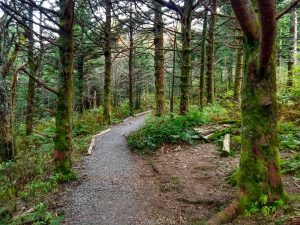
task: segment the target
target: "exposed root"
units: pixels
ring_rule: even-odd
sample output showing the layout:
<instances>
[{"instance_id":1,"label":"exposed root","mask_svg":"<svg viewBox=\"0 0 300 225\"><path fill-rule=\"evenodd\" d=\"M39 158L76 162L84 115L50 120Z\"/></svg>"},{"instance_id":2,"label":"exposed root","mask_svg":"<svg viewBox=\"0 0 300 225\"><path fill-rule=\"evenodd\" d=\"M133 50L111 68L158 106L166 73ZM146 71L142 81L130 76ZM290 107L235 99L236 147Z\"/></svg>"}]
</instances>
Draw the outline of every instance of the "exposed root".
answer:
<instances>
[{"instance_id":1,"label":"exposed root","mask_svg":"<svg viewBox=\"0 0 300 225\"><path fill-rule=\"evenodd\" d=\"M229 222L235 219L241 211L240 205L238 200L235 200L227 207L223 210L212 217L212 218L207 221L207 225L215 225L222 224L228 222Z\"/></svg>"}]
</instances>

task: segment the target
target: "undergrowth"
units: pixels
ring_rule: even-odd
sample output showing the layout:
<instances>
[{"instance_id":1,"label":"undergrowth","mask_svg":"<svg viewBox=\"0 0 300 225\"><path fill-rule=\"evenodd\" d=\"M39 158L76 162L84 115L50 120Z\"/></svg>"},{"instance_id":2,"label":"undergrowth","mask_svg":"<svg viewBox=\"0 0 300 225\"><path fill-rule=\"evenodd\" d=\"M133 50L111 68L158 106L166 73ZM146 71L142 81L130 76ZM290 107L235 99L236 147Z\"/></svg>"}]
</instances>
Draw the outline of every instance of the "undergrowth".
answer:
<instances>
[{"instance_id":1,"label":"undergrowth","mask_svg":"<svg viewBox=\"0 0 300 225\"><path fill-rule=\"evenodd\" d=\"M35 132L29 136L25 136L25 124L20 124L17 139L17 155L15 160L0 164L0 224L9 224L13 225L26 224L58 224L63 219L62 215L58 215L48 212L48 206L49 196L58 192L60 182L67 182L74 179L77 179L78 175L75 171L68 176L61 176L61 174L53 174L53 158L52 160L54 146L52 138L55 134L55 119L52 117L46 117L39 120L34 128ZM85 155L93 135L108 127L103 121L102 114L102 108L88 110L80 115L75 115L73 119L73 147L72 158L75 163L80 160L80 156ZM113 124L119 122L129 115L128 107L124 104L114 110L112 117ZM33 207L35 211L19 216L16 212L23 207Z\"/></svg>"},{"instance_id":2,"label":"undergrowth","mask_svg":"<svg viewBox=\"0 0 300 225\"><path fill-rule=\"evenodd\" d=\"M228 114L227 110L220 106L221 105L214 105L204 107L200 112L196 107L192 107L186 115L177 115L179 114L160 116L162 117L154 117L153 115L147 118L145 125L137 131L132 133L128 138L128 144L131 150L138 152L142 154L155 152L159 148L162 143L174 143L178 142L193 143L199 138L198 134L195 132L193 128L201 125L228 119Z\"/></svg>"}]
</instances>

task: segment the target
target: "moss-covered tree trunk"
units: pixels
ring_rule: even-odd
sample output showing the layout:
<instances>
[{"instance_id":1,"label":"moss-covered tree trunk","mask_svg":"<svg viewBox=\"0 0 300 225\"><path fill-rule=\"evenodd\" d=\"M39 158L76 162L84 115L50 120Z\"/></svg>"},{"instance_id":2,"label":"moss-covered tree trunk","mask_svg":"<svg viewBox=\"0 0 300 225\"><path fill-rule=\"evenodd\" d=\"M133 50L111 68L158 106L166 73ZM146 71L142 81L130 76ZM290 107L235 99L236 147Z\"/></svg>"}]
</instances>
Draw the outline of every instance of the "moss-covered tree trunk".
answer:
<instances>
[{"instance_id":1,"label":"moss-covered tree trunk","mask_svg":"<svg viewBox=\"0 0 300 225\"><path fill-rule=\"evenodd\" d=\"M73 100L73 62L74 54L73 33L74 11L74 0L60 0L60 23L59 44L60 66L61 66L60 70L58 86L58 90L56 114L56 135L54 140L55 144L54 156L56 171L63 174L67 174L71 172L71 163L72 141L72 114L73 108L72 104Z\"/></svg>"},{"instance_id":2,"label":"moss-covered tree trunk","mask_svg":"<svg viewBox=\"0 0 300 225\"><path fill-rule=\"evenodd\" d=\"M0 130L0 161L8 161L14 159L15 151L15 145L13 133L12 128L11 130L12 125L10 124L9 99L9 91L8 84L6 80L6 78L11 72L12 66L15 61L20 48L19 44L16 44L14 50L7 61L2 67L0 71L0 84L1 82L0 89L0 125L1 123Z\"/></svg>"},{"instance_id":3,"label":"moss-covered tree trunk","mask_svg":"<svg viewBox=\"0 0 300 225\"><path fill-rule=\"evenodd\" d=\"M129 85L129 97L129 111L131 116L135 115L134 114L134 110L133 91L133 53L134 49L133 30L132 13L132 5L130 2L130 9L129 34L129 56L128 67Z\"/></svg>"},{"instance_id":4,"label":"moss-covered tree trunk","mask_svg":"<svg viewBox=\"0 0 300 225\"><path fill-rule=\"evenodd\" d=\"M294 67L296 59L297 51L297 12L297 8L296 8L292 10L290 18L290 43L289 47L288 66L288 70L287 89L289 90L291 89L293 85L293 81Z\"/></svg>"},{"instance_id":5,"label":"moss-covered tree trunk","mask_svg":"<svg viewBox=\"0 0 300 225\"><path fill-rule=\"evenodd\" d=\"M86 56L85 52L83 48L84 32L81 27L80 34L80 43L78 43L79 47L77 55L76 65L78 76L78 81L77 79L78 85L78 107L77 105L79 113L82 113L84 109L84 61Z\"/></svg>"},{"instance_id":6,"label":"moss-covered tree trunk","mask_svg":"<svg viewBox=\"0 0 300 225\"><path fill-rule=\"evenodd\" d=\"M35 82L30 76L29 78L27 94L27 101L26 122L26 135L30 135L32 133L33 129L33 120L34 106L35 86ZM28 62L29 68L31 75L35 76L36 72L37 72L38 66L34 58L34 48L33 27L33 22L29 20L29 28L27 32L28 42ZM29 19L32 20L33 18L33 8L34 7L30 6L28 12Z\"/></svg>"},{"instance_id":7,"label":"moss-covered tree trunk","mask_svg":"<svg viewBox=\"0 0 300 225\"><path fill-rule=\"evenodd\" d=\"M198 105L199 109L203 107L204 105L205 100L204 96L205 90L204 92L205 86L204 88L205 82L205 61L206 57L205 52L206 54L205 48L206 44L207 26L207 14L208 14L207 10L205 10L204 15L203 27L202 34L201 51L200 70L199 90L199 100Z\"/></svg>"},{"instance_id":8,"label":"moss-covered tree trunk","mask_svg":"<svg viewBox=\"0 0 300 225\"><path fill-rule=\"evenodd\" d=\"M164 41L163 36L163 25L161 5L159 3L155 2L154 3L155 12L154 25L154 30L155 36L154 40L155 48L155 54L154 58L155 68L155 76L156 98L156 116L160 116L164 114L165 101L164 100L164 54L163 45Z\"/></svg>"},{"instance_id":9,"label":"moss-covered tree trunk","mask_svg":"<svg viewBox=\"0 0 300 225\"><path fill-rule=\"evenodd\" d=\"M103 111L104 121L108 123L109 125L111 122L111 73L112 69L111 50L111 12L112 4L110 0L106 0L105 5L106 3L106 18L105 27L104 34L105 32L104 42L105 42L104 46L105 66L105 70L104 75L105 73L104 82L104 109Z\"/></svg>"},{"instance_id":10,"label":"moss-covered tree trunk","mask_svg":"<svg viewBox=\"0 0 300 225\"><path fill-rule=\"evenodd\" d=\"M276 60L274 48L275 44L276 29L275 8L275 4L273 0L257 0L255 4L257 3L259 23L256 19L256 12L250 0L239 1L231 0L237 18L245 34L244 43L244 68L242 98L242 125L241 134L242 140L240 164L239 178L240 196L240 207L243 209L249 207L251 203L258 201L264 195L268 196L268 202L271 203L283 197L284 194L279 163L279 157L277 133L277 112L276 89Z\"/></svg>"},{"instance_id":11,"label":"moss-covered tree trunk","mask_svg":"<svg viewBox=\"0 0 300 225\"><path fill-rule=\"evenodd\" d=\"M243 50L242 48L238 48L237 50L236 57L235 73L234 86L234 96L233 94L234 101L235 101L239 102L240 100L241 89L242 77L242 68Z\"/></svg>"},{"instance_id":12,"label":"moss-covered tree trunk","mask_svg":"<svg viewBox=\"0 0 300 225\"><path fill-rule=\"evenodd\" d=\"M189 86L190 82L191 60L191 48L190 44L191 38L191 33L192 11L192 6L193 1L192 0L188 0L184 2L184 10L183 15L181 19L182 44L182 51L181 55L182 55L181 77L180 92L181 90L180 101L180 107L179 112L182 116L186 114L188 110L189 100Z\"/></svg>"},{"instance_id":13,"label":"moss-covered tree trunk","mask_svg":"<svg viewBox=\"0 0 300 225\"><path fill-rule=\"evenodd\" d=\"M215 52L214 54L215 48L215 35L214 33L216 21L216 17L214 13L211 13L210 17L210 21L208 33L207 50L206 54L207 56L207 62L206 83L206 93L207 103L210 104L214 102L214 68ZM216 0L211 0L211 12L216 12L217 7L217 3Z\"/></svg>"}]
</instances>

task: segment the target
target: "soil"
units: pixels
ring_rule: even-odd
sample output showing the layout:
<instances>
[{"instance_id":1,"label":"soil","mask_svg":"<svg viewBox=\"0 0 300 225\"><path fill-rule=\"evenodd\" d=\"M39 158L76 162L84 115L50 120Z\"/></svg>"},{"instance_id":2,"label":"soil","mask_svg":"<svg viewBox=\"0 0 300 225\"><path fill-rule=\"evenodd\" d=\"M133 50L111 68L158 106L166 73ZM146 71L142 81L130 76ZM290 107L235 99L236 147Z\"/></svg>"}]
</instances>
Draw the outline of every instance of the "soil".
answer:
<instances>
[{"instance_id":1,"label":"soil","mask_svg":"<svg viewBox=\"0 0 300 225\"><path fill-rule=\"evenodd\" d=\"M239 156L220 157L217 147L213 144L201 144L194 146L184 144L176 145L164 144L154 156L140 156L129 151L126 142L126 136L143 125L145 115L132 118L121 124L113 127L110 132L106 133L97 140L95 149L92 155L86 157L80 171L81 177L70 189L65 191L59 201L65 212L66 218L64 224L131 225L143 224L144 225L201 224L227 205L236 197L236 189L227 184L226 179L239 164ZM266 218L251 216L251 219L244 217L237 218L232 224L270 224L282 217L282 212L277 211L271 218ZM289 194L300 194L300 185L289 176L284 176L285 188ZM283 219L279 224L290 224L290 217Z\"/></svg>"}]
</instances>

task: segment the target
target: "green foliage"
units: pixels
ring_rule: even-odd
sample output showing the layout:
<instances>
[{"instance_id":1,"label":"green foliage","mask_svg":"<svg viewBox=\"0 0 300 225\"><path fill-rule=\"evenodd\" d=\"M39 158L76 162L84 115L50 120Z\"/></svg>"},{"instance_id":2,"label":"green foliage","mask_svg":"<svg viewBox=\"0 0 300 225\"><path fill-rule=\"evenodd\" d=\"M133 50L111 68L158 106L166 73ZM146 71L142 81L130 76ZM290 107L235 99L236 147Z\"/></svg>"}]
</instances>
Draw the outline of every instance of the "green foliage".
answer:
<instances>
[{"instance_id":1,"label":"green foliage","mask_svg":"<svg viewBox=\"0 0 300 225\"><path fill-rule=\"evenodd\" d=\"M201 112L195 107L191 107L190 111L184 116L175 114L176 115L168 116L156 117L152 116L148 118L144 127L133 133L128 137L128 142L129 146L133 151L137 151L141 153L148 153L155 152L159 147L163 143L173 143L180 142L193 143L198 137L197 133L194 131L193 127L199 126L210 122L228 119L227 111L219 105L210 105L212 106L204 107Z\"/></svg>"},{"instance_id":2,"label":"green foliage","mask_svg":"<svg viewBox=\"0 0 300 225\"><path fill-rule=\"evenodd\" d=\"M152 116L147 119L145 126L140 129L136 132L132 133L128 138L128 142L129 146L132 150L137 151L143 153L147 153L156 151L159 146L164 142L176 143L180 141L189 143L193 143L194 140L198 138L197 133L191 128L194 126L203 124L203 120L201 119L200 112L193 110L185 116L175 115L171 117L167 116L157 117Z\"/></svg>"},{"instance_id":3,"label":"green foliage","mask_svg":"<svg viewBox=\"0 0 300 225\"><path fill-rule=\"evenodd\" d=\"M14 225L30 224L35 225L47 225L45 224L54 225L58 225L62 223L64 218L65 217L61 215L57 215L49 212L48 213L46 205L44 203L40 202L35 206L34 211L20 216L13 220L9 223L7 224Z\"/></svg>"},{"instance_id":4,"label":"green foliage","mask_svg":"<svg viewBox=\"0 0 300 225\"><path fill-rule=\"evenodd\" d=\"M294 123L290 122L284 122L279 125L278 133L279 133L280 148L281 150L285 149L298 151L300 150L300 129L296 127Z\"/></svg>"},{"instance_id":5,"label":"green foliage","mask_svg":"<svg viewBox=\"0 0 300 225\"><path fill-rule=\"evenodd\" d=\"M292 174L293 175L298 179L300 179L300 154L298 153L293 157L289 159L285 160L281 162L282 173L288 174Z\"/></svg>"},{"instance_id":6,"label":"green foliage","mask_svg":"<svg viewBox=\"0 0 300 225\"><path fill-rule=\"evenodd\" d=\"M256 201L250 204L250 206L244 211L244 215L249 216L254 213L261 213L266 217L274 213L279 207L283 206L284 202L283 200L279 199L270 204L268 200L268 195L261 195L258 201Z\"/></svg>"}]
</instances>

